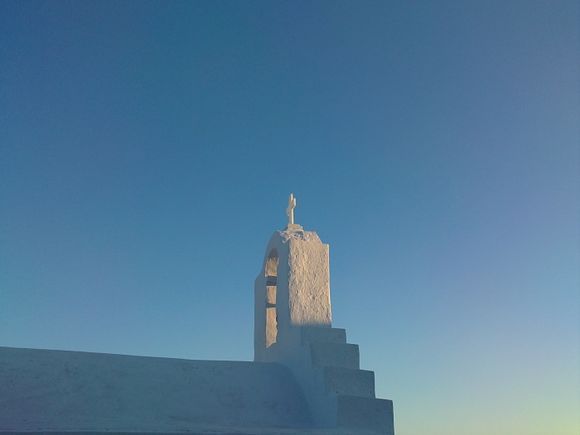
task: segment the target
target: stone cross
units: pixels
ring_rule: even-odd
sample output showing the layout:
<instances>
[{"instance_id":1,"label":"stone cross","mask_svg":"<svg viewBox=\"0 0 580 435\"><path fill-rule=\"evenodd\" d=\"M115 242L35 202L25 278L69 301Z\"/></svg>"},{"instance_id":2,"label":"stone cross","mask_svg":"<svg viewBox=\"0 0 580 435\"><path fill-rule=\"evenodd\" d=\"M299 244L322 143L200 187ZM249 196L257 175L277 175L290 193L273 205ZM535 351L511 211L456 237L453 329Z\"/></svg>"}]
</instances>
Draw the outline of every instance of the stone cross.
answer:
<instances>
[{"instance_id":1,"label":"stone cross","mask_svg":"<svg viewBox=\"0 0 580 435\"><path fill-rule=\"evenodd\" d=\"M289 197L288 206L286 213L288 217L288 225L294 225L294 210L296 206L296 199L293 194L292 192Z\"/></svg>"}]
</instances>

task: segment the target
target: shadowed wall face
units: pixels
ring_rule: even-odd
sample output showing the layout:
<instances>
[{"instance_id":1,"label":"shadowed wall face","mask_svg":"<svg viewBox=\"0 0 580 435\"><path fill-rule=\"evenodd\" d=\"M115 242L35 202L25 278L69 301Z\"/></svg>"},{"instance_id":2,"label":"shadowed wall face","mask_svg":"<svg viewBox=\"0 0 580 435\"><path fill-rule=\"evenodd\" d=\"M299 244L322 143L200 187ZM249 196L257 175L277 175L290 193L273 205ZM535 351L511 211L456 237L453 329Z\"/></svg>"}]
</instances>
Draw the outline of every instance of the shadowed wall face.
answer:
<instances>
[{"instance_id":1,"label":"shadowed wall face","mask_svg":"<svg viewBox=\"0 0 580 435\"><path fill-rule=\"evenodd\" d=\"M302 393L289 370L278 364L268 363L185 360L77 352L0 348L0 431L82 430L105 431L174 431L191 430L206 427L302 427L310 425L310 415Z\"/></svg>"}]
</instances>

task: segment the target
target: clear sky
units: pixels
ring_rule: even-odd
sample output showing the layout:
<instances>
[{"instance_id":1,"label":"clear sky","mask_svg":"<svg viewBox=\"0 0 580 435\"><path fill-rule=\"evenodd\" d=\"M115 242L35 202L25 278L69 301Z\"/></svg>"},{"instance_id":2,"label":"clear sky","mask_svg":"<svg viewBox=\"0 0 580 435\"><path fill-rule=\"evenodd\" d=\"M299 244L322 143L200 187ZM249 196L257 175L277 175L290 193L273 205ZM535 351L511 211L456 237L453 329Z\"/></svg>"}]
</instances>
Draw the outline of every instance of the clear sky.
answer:
<instances>
[{"instance_id":1,"label":"clear sky","mask_svg":"<svg viewBox=\"0 0 580 435\"><path fill-rule=\"evenodd\" d=\"M253 285L271 232L284 226L287 197L292 190L298 198L296 220L331 245L331 274L334 326L347 328L349 341L361 345L361 367L376 371L377 395L394 400L397 435L576 435L580 432L579 289L579 3L554 1L411 2L357 1L211 2L1 1L0 6L0 345L203 359L252 359Z\"/></svg>"}]
</instances>

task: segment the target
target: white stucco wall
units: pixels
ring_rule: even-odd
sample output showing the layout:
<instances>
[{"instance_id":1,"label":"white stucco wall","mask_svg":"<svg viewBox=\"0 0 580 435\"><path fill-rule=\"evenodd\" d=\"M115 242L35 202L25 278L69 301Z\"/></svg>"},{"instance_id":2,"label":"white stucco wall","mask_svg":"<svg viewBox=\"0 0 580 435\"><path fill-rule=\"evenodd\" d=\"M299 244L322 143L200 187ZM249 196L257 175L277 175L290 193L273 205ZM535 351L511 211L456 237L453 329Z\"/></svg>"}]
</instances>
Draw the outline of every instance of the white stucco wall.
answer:
<instances>
[{"instance_id":1,"label":"white stucco wall","mask_svg":"<svg viewBox=\"0 0 580 435\"><path fill-rule=\"evenodd\" d=\"M288 265L291 272L289 276L289 305L291 326L304 326L308 325L323 326L330 326L332 322L330 293L329 254L329 245L322 243L316 232L287 232L282 234L289 246L289 252Z\"/></svg>"}]
</instances>

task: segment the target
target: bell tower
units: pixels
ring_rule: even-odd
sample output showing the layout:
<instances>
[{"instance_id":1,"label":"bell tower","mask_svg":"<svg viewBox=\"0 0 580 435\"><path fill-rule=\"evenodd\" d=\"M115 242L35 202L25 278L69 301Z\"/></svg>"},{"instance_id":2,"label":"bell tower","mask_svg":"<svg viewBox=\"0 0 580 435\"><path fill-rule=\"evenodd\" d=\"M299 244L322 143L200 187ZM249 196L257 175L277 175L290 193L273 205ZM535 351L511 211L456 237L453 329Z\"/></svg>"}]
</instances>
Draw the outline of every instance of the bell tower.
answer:
<instances>
[{"instance_id":1,"label":"bell tower","mask_svg":"<svg viewBox=\"0 0 580 435\"><path fill-rule=\"evenodd\" d=\"M359 345L346 343L346 330L332 327L332 316L330 294L329 245L322 242L316 232L308 231L294 222L295 197L291 193L287 209L288 223L285 229L274 232L268 243L261 269L255 281L254 360L260 362L278 362L290 368L303 390L311 411L313 422L320 427L341 427L364 430L389 435L394 435L392 400L375 399L374 372L359 369Z\"/></svg>"},{"instance_id":2,"label":"bell tower","mask_svg":"<svg viewBox=\"0 0 580 435\"><path fill-rule=\"evenodd\" d=\"M268 243L262 269L255 281L255 361L268 361L277 360L281 352L295 341L299 328L303 326L331 327L330 285L329 278L329 246L323 243L315 232L305 231L302 226L293 223L293 210L297 200L291 195L287 212L289 217L288 225L284 230L275 232Z\"/></svg>"}]
</instances>

